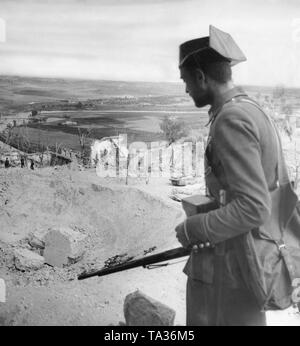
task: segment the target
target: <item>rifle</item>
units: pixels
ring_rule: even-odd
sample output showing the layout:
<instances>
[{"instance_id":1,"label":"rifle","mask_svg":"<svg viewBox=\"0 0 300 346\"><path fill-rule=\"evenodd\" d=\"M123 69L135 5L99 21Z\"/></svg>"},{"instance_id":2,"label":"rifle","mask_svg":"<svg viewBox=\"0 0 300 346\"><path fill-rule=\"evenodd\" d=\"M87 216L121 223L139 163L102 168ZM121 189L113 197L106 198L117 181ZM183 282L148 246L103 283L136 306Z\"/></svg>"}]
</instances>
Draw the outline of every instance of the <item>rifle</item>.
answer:
<instances>
[{"instance_id":1,"label":"rifle","mask_svg":"<svg viewBox=\"0 0 300 346\"><path fill-rule=\"evenodd\" d=\"M203 246L194 245L193 247L187 249L182 247L180 247L159 253L134 260L129 260L123 263L88 272L84 272L78 276L78 280L82 280L88 278L96 276L103 276L133 268L140 267L151 269L151 265L161 262L183 257L190 255L191 251L196 251ZM193 215L199 213L204 213L217 208L218 206L217 202L213 199L209 197L201 195L193 195L182 200L182 206L187 216ZM158 265L159 266L169 265L167 264L169 263Z\"/></svg>"},{"instance_id":2,"label":"rifle","mask_svg":"<svg viewBox=\"0 0 300 346\"><path fill-rule=\"evenodd\" d=\"M159 253L134 260L131 260L127 262L98 270L96 270L89 272L84 272L78 276L78 280L82 280L88 278L96 276L103 276L111 274L117 272L125 270L142 266L144 268L149 268L150 270L150 265L182 257L189 256L192 249L186 249L182 247L177 248L173 249Z\"/></svg>"}]
</instances>

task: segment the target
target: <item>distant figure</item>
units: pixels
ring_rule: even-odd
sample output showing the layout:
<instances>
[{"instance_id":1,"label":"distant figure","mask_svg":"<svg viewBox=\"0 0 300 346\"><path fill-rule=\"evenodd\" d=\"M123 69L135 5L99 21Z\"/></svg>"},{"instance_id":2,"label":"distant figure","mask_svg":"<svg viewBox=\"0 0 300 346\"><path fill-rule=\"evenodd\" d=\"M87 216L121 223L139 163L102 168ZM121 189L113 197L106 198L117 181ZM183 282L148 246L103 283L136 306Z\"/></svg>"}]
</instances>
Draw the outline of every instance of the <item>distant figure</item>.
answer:
<instances>
[{"instance_id":1,"label":"distant figure","mask_svg":"<svg viewBox=\"0 0 300 346\"><path fill-rule=\"evenodd\" d=\"M6 158L5 163L5 168L9 168L10 166L10 164L8 158Z\"/></svg>"},{"instance_id":2,"label":"distant figure","mask_svg":"<svg viewBox=\"0 0 300 346\"><path fill-rule=\"evenodd\" d=\"M24 168L25 164L24 158L22 156L21 158L21 168Z\"/></svg>"},{"instance_id":3,"label":"distant figure","mask_svg":"<svg viewBox=\"0 0 300 346\"><path fill-rule=\"evenodd\" d=\"M30 169L34 170L34 162L35 161L31 160Z\"/></svg>"}]
</instances>

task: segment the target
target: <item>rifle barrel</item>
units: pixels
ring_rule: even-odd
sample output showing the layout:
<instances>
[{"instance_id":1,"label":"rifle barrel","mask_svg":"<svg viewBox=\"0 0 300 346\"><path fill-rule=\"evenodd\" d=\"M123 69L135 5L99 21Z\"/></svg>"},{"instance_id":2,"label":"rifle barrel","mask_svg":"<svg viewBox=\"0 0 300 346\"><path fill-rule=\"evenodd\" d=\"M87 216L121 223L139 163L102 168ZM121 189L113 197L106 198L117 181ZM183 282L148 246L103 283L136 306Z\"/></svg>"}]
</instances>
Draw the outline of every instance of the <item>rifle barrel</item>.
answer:
<instances>
[{"instance_id":1,"label":"rifle barrel","mask_svg":"<svg viewBox=\"0 0 300 346\"><path fill-rule=\"evenodd\" d=\"M96 276L103 276L111 274L116 272L123 271L128 269L135 268L140 266L144 266L161 262L187 256L189 255L191 251L190 249L186 249L182 247L177 248L173 249L163 252L149 256L144 257L136 260L129 261L125 263L98 270L83 273L78 276L78 280L82 280L88 278Z\"/></svg>"}]
</instances>

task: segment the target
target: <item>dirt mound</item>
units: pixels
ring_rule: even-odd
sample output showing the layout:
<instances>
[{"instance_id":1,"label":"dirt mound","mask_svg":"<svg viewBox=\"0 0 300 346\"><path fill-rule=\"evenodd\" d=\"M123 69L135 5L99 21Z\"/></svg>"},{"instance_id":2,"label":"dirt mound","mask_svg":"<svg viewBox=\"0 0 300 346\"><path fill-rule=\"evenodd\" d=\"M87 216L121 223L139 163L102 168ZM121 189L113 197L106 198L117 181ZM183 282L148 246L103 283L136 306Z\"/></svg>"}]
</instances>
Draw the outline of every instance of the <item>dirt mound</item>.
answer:
<instances>
[{"instance_id":1,"label":"dirt mound","mask_svg":"<svg viewBox=\"0 0 300 346\"><path fill-rule=\"evenodd\" d=\"M16 169L0 170L0 278L5 279L7 296L5 304L0 302L0 325L110 325L118 325L120 321L124 321L123 308L125 296L139 289L149 296L167 305L176 311L175 324L185 325L185 293L186 279L182 272L186 259L175 260L175 265L150 270L138 268L99 278L97 277L81 281L77 281L77 275L84 270L101 267L108 258L116 255L143 256L145 250L156 246L156 251L162 251L179 245L174 235L174 227L184 218L179 203L170 200L170 204L138 189L145 189L151 193L167 196L173 186L168 186L168 180L154 182L135 188L115 185L99 179L94 172L77 172L60 166L58 169L48 168L37 171ZM39 252L31 247L28 241L32 232L39 237L50 229L62 226L86 234L85 255L78 263L61 268L44 265L41 269L22 272L16 269L14 262L14 251L21 248ZM286 319L287 324L300 324L293 316L293 321ZM283 319L278 315L278 320L281 324Z\"/></svg>"},{"instance_id":2,"label":"dirt mound","mask_svg":"<svg viewBox=\"0 0 300 346\"><path fill-rule=\"evenodd\" d=\"M12 245L19 244L26 247L26 243L31 234L46 234L50 228L63 227L70 227L87 235L85 258L81 261L81 265L90 266L96 265L100 267L107 258L117 254L127 254L131 256L142 256L145 250L155 247L160 251L175 244L174 229L182 217L182 212L161 200L135 188L123 186L108 187L98 184L96 178L91 183L84 172L77 172L71 171L67 168L58 168L57 170L49 169L34 171L17 169L0 171L0 201L1 205L0 220L1 225L0 236L0 241Z\"/></svg>"},{"instance_id":3,"label":"dirt mound","mask_svg":"<svg viewBox=\"0 0 300 346\"><path fill-rule=\"evenodd\" d=\"M78 274L87 269L101 268L106 260L115 255L143 256L146 250L155 247L157 252L179 245L174 234L174 227L184 218L181 209L136 188L110 184L104 187L94 172L74 171L63 166L56 169L48 168L36 171L17 169L0 170L0 277L5 280L7 288L7 302L0 306L0 325L106 325L123 320L123 301L126 295L135 290L140 289L159 300L169 300L168 304L183 304L183 293L178 296L178 280L172 272L182 272L173 266L167 271L160 269L148 271L142 268L114 274L103 279L95 278L82 281L77 280ZM33 233L40 237L48 232L49 228L69 227L86 235L84 258L77 263L61 268L52 267L46 264L39 270L19 271L14 264L14 254L16 249L26 249L40 253L41 250L34 248L28 243ZM162 279L162 275L169 275L168 284ZM173 280L170 288L169 281Z\"/></svg>"}]
</instances>

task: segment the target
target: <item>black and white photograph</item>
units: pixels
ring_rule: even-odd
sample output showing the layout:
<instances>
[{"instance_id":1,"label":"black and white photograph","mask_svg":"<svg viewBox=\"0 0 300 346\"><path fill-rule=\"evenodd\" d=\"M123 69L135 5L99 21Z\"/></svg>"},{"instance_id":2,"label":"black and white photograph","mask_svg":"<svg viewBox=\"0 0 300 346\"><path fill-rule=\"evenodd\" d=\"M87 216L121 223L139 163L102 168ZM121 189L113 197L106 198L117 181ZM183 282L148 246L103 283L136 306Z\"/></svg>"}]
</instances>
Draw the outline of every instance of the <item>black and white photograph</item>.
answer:
<instances>
[{"instance_id":1,"label":"black and white photograph","mask_svg":"<svg viewBox=\"0 0 300 346\"><path fill-rule=\"evenodd\" d=\"M0 326L99 326L108 328L98 341L139 342L191 342L199 340L199 326L300 326L300 1L293 0L0 0Z\"/></svg>"}]
</instances>

